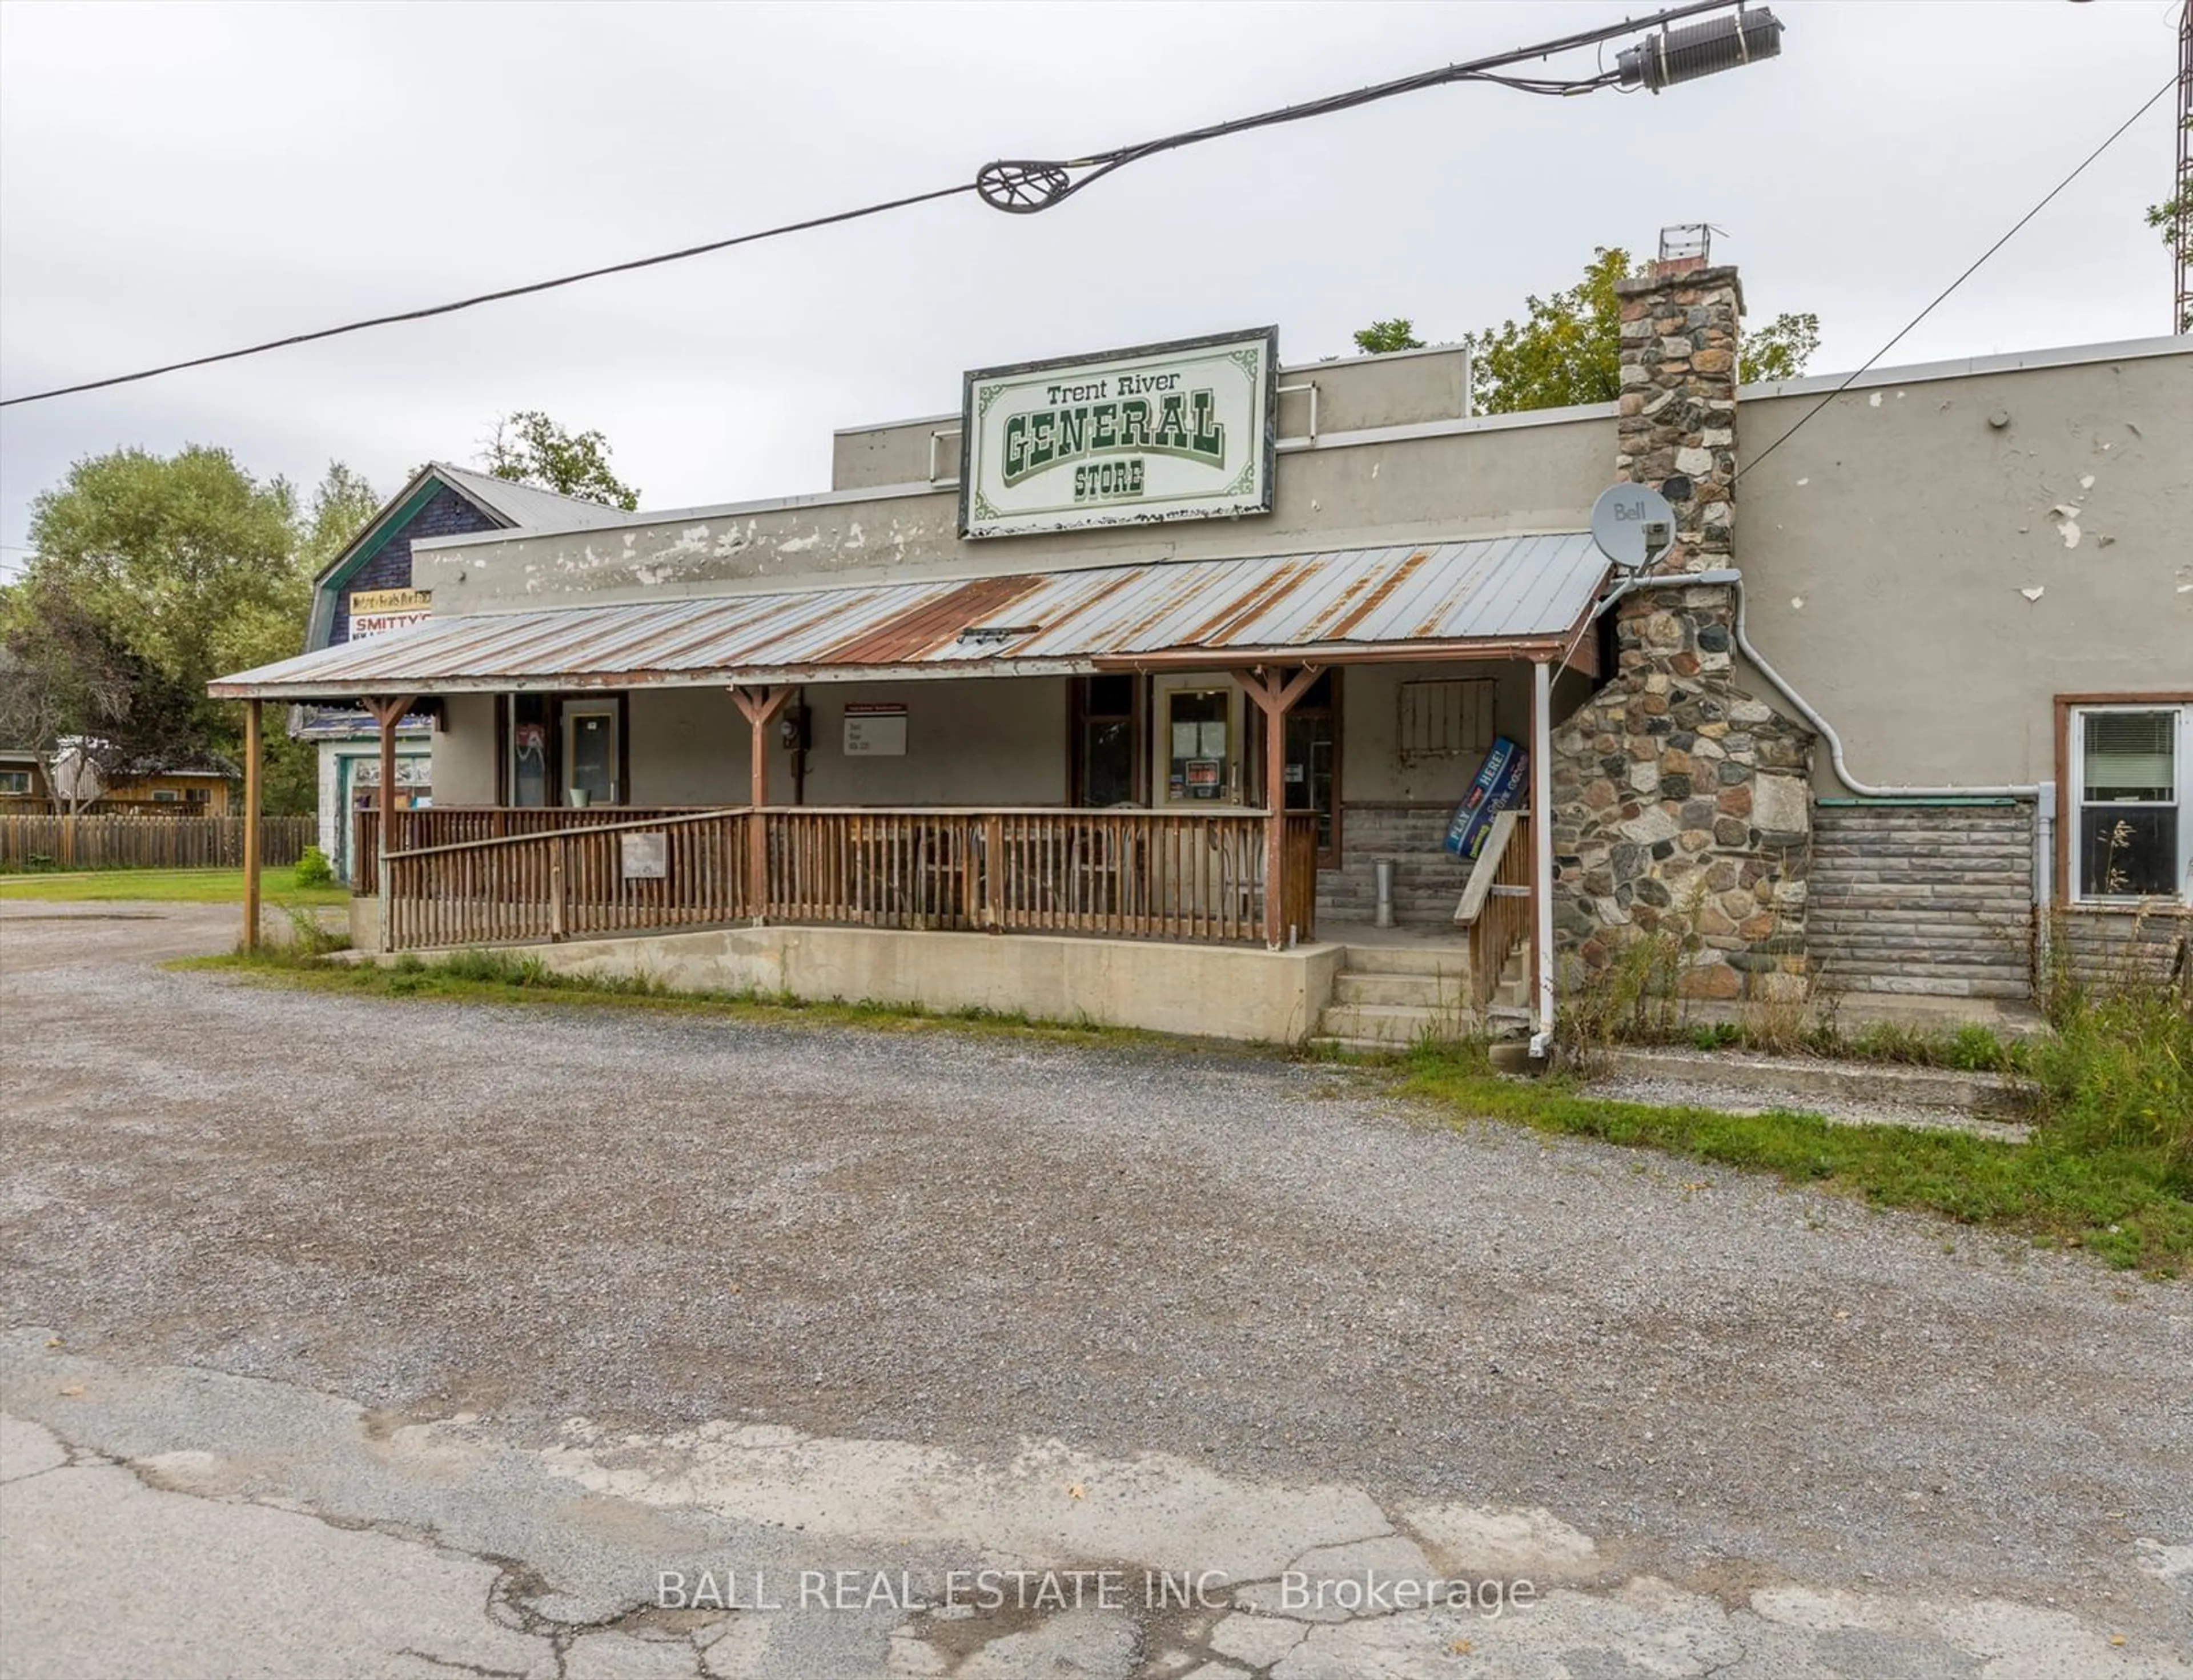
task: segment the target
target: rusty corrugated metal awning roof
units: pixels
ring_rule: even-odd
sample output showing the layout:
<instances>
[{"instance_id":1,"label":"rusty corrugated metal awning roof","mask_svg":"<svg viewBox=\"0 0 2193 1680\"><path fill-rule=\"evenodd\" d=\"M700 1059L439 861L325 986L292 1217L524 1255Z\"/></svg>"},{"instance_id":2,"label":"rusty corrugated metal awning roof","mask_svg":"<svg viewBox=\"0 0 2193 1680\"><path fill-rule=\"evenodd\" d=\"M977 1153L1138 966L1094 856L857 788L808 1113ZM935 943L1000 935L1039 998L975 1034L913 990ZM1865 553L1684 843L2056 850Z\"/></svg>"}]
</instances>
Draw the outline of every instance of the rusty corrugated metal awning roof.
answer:
<instances>
[{"instance_id":1,"label":"rusty corrugated metal awning roof","mask_svg":"<svg viewBox=\"0 0 2193 1680\"><path fill-rule=\"evenodd\" d=\"M953 580L824 587L618 605L582 605L451 617L225 677L209 686L215 696L293 699L584 687L698 686L742 682L847 680L884 674L938 677L1080 671L1146 664L1240 665L1265 655L1337 659L1518 652L1566 640L1590 608L1607 568L1588 534L1574 533L1252 557L1159 563Z\"/></svg>"}]
</instances>

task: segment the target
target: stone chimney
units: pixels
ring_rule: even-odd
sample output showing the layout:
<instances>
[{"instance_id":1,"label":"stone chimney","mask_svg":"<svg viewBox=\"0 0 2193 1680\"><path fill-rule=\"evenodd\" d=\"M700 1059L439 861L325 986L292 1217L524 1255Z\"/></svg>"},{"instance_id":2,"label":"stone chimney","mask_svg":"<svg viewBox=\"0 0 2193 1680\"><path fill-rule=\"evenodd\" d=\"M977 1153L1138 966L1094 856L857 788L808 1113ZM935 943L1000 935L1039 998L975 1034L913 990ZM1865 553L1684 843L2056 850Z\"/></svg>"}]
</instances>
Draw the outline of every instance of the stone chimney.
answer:
<instances>
[{"instance_id":1,"label":"stone chimney","mask_svg":"<svg viewBox=\"0 0 2193 1680\"><path fill-rule=\"evenodd\" d=\"M1668 499L1676 515L1677 540L1659 569L1689 573L1731 564L1737 469L1736 422L1738 322L1743 311L1741 286L1734 266L1708 266L1703 254L1654 261L1641 277L1616 283L1620 305L1620 374L1615 466L1617 480L1652 484Z\"/></svg>"},{"instance_id":2,"label":"stone chimney","mask_svg":"<svg viewBox=\"0 0 2193 1680\"><path fill-rule=\"evenodd\" d=\"M1631 590L1614 609L1617 669L1611 681L1555 730L1553 774L1556 936L1572 986L1612 966L1621 948L1645 934L1660 937L1680 956L1675 985L1683 995L1721 999L1803 997L1808 989L1804 929L1810 839L1811 731L1748 693L1735 681L1734 590L1686 578L1734 566L1738 339L1743 294L1735 269L1707 263L1701 237L1698 254L1663 257L1635 279L1621 282L1621 374L1614 477L1658 488L1675 512L1675 541L1651 580Z\"/></svg>"}]
</instances>

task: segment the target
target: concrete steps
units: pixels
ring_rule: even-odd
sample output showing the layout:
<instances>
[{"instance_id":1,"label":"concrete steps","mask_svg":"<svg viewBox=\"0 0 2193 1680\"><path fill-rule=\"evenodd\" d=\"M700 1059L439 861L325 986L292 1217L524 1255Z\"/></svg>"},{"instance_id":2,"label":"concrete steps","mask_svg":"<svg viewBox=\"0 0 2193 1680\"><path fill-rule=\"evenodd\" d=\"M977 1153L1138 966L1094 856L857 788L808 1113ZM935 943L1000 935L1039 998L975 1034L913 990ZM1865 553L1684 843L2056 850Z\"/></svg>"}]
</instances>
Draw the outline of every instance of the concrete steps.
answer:
<instances>
[{"instance_id":1,"label":"concrete steps","mask_svg":"<svg viewBox=\"0 0 2193 1680\"><path fill-rule=\"evenodd\" d=\"M1392 1054L1425 1040L1452 1038L1477 1031L1480 1022L1469 999L1470 963L1467 939L1459 934L1452 943L1348 944L1343 970L1336 978L1334 996L1311 1043L1320 1049ZM1500 999L1520 1002L1522 982L1509 986L1504 976Z\"/></svg>"}]
</instances>

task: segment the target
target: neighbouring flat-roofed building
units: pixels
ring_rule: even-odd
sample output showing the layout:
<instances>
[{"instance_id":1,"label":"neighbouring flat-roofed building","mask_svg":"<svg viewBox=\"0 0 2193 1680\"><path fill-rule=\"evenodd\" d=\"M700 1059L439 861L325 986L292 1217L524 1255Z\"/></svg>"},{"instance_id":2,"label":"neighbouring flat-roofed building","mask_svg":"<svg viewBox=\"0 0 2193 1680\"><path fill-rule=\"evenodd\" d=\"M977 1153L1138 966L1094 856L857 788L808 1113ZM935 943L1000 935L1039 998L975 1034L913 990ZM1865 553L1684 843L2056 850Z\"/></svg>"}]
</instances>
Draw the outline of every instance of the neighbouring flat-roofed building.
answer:
<instances>
[{"instance_id":1,"label":"neighbouring flat-roofed building","mask_svg":"<svg viewBox=\"0 0 2193 1680\"><path fill-rule=\"evenodd\" d=\"M970 374L959 411L838 433L828 491L761 502L571 517L410 540L404 586L432 596L432 620L222 680L216 694L432 712L432 807L358 831L361 933L392 948L531 941L729 986L1005 1008L1259 1037L1407 1038L1433 1022L1505 1014L1549 1031L1555 984L1583 984L1642 930L1676 934L1692 996L1778 999L1826 988L2022 997L2058 913L2082 951L2133 927L2182 940L2193 879L2193 342L2182 338L2052 350L1738 389L1736 272L1688 260L1624 283L1622 394L1615 403L1473 416L1460 348L1285 365L1270 329ZM1672 544L1640 575L1616 569L1587 532L1594 500L1618 479L1657 487L1673 511ZM1470 860L1442 843L1474 783L1510 769L1469 823ZM1397 931L1374 929L1383 874Z\"/></svg>"}]
</instances>

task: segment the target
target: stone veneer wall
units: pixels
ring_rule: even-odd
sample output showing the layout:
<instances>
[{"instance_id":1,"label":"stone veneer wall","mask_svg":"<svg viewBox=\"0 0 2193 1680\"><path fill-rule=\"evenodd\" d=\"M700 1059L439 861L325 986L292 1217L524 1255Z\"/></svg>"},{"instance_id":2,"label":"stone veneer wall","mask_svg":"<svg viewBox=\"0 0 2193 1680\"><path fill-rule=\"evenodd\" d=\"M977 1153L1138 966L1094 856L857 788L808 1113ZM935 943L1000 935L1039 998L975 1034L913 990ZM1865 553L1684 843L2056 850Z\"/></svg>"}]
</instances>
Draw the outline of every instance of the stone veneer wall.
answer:
<instances>
[{"instance_id":1,"label":"stone veneer wall","mask_svg":"<svg viewBox=\"0 0 2193 1680\"><path fill-rule=\"evenodd\" d=\"M1350 803L1342 814L1340 867L1319 871L1316 901L1318 915L1369 922L1376 907L1375 861L1387 858L1395 861L1396 918L1405 923L1450 923L1469 873L1469 866L1444 850L1444 836L1452 809L1446 806Z\"/></svg>"},{"instance_id":2,"label":"stone veneer wall","mask_svg":"<svg viewBox=\"0 0 2193 1680\"><path fill-rule=\"evenodd\" d=\"M2053 936L2057 941L2056 960L2070 977L2089 986L2133 981L2158 982L2181 974L2180 963L2193 964L2193 909L2159 903L2144 910L2076 906L2064 909L2053 919Z\"/></svg>"},{"instance_id":3,"label":"stone veneer wall","mask_svg":"<svg viewBox=\"0 0 2193 1680\"><path fill-rule=\"evenodd\" d=\"M1555 729L1554 774L1556 940L1590 974L1612 965L1622 946L1640 932L1664 931L1682 940L1688 951L1680 984L1684 995L1716 998L1794 997L1805 992L1812 732L1739 689L1732 681L1732 595L1726 586L1671 583L1636 591L1617 609L1619 675Z\"/></svg>"},{"instance_id":4,"label":"stone veneer wall","mask_svg":"<svg viewBox=\"0 0 2193 1680\"><path fill-rule=\"evenodd\" d=\"M1816 806L1807 934L1817 980L1837 989L1952 996L2021 998L2031 994L2033 807L2030 800L1985 804L1868 804Z\"/></svg>"}]
</instances>

